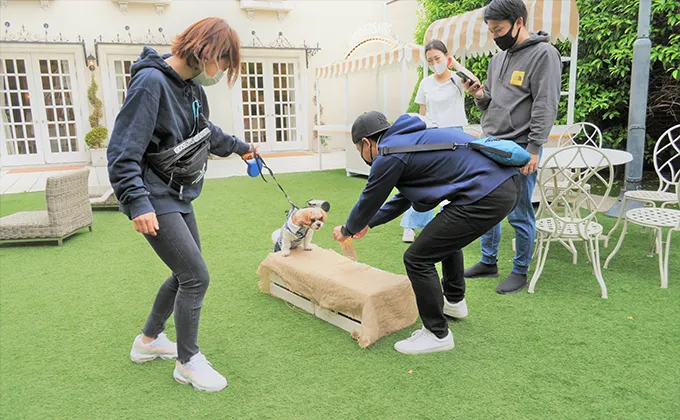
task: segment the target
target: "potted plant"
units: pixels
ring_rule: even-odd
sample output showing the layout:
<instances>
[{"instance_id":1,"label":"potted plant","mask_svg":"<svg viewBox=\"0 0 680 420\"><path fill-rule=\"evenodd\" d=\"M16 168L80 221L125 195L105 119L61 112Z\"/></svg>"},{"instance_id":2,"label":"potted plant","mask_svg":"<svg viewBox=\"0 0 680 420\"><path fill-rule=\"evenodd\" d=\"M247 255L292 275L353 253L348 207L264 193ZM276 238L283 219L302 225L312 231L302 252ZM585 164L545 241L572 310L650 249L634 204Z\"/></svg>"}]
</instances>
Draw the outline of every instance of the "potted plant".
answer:
<instances>
[{"instance_id":1,"label":"potted plant","mask_svg":"<svg viewBox=\"0 0 680 420\"><path fill-rule=\"evenodd\" d=\"M108 130L104 127L100 126L99 122L102 116L102 110L103 106L102 102L97 96L98 86L95 81L93 74L91 83L88 89L88 100L92 108L92 112L89 117L89 121L92 129L85 135L85 142L90 150L90 155L93 166L107 166L106 149L106 142L108 139Z\"/></svg>"}]
</instances>

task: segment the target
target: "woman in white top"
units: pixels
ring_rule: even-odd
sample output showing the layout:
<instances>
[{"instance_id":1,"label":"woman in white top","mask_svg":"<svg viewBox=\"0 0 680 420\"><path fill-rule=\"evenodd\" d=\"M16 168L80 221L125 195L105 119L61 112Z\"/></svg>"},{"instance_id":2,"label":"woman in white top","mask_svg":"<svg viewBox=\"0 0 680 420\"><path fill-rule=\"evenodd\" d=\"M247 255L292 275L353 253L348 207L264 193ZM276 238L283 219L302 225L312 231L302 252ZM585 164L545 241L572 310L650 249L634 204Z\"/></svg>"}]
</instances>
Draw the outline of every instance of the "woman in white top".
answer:
<instances>
[{"instance_id":1,"label":"woman in white top","mask_svg":"<svg viewBox=\"0 0 680 420\"><path fill-rule=\"evenodd\" d=\"M465 89L460 78L448 68L452 67L469 75L464 67L451 56L443 42L439 40L433 40L426 45L425 53L429 68L434 74L423 78L420 84L416 95L415 102L420 105L419 113L425 116L439 127L453 127L461 129L468 124L465 111L464 93ZM400 224L404 229L403 242L413 242L415 238L415 230L424 228L434 216L434 209L427 212L418 212L411 208L403 216Z\"/></svg>"}]
</instances>

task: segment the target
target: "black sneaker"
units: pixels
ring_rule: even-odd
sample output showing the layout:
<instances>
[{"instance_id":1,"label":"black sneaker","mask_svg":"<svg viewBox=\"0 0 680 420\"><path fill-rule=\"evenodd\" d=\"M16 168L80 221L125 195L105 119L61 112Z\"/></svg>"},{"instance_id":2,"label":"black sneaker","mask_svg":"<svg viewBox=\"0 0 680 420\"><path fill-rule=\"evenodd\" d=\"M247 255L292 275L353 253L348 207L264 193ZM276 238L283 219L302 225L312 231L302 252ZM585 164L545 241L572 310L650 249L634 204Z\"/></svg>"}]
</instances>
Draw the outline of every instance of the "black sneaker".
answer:
<instances>
[{"instance_id":1,"label":"black sneaker","mask_svg":"<svg viewBox=\"0 0 680 420\"><path fill-rule=\"evenodd\" d=\"M512 294L520 292L527 284L527 275L518 274L518 273L511 272L508 276L502 283L498 285L496 291L500 294Z\"/></svg>"},{"instance_id":2,"label":"black sneaker","mask_svg":"<svg viewBox=\"0 0 680 420\"><path fill-rule=\"evenodd\" d=\"M496 264L490 265L480 262L465 270L464 271L464 278L494 278L498 277L498 269Z\"/></svg>"}]
</instances>

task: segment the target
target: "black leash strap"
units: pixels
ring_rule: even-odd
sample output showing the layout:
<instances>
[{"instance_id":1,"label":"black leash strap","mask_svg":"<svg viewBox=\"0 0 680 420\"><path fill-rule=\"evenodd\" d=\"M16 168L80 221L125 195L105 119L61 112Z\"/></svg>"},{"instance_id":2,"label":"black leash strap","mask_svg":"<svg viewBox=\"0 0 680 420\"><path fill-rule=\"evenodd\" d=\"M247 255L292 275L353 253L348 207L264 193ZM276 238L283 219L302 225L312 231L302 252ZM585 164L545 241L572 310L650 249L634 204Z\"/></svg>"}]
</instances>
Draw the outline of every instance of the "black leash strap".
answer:
<instances>
[{"instance_id":1,"label":"black leash strap","mask_svg":"<svg viewBox=\"0 0 680 420\"><path fill-rule=\"evenodd\" d=\"M264 182L268 183L270 181L267 181L263 174L262 169L266 169L281 191L293 208L298 208L290 198L276 178L272 170L268 166L260 155L255 155L256 162L259 160L261 162L260 168L260 175Z\"/></svg>"}]
</instances>

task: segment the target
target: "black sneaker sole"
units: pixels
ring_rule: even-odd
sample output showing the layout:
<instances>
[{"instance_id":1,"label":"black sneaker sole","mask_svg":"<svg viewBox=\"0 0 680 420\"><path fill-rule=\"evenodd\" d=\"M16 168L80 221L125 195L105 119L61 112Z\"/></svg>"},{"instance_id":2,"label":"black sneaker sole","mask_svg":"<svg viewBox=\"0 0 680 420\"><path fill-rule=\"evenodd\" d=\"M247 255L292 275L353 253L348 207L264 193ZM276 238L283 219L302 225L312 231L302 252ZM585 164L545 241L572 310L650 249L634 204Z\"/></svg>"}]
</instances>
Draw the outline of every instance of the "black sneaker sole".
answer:
<instances>
[{"instance_id":1,"label":"black sneaker sole","mask_svg":"<svg viewBox=\"0 0 680 420\"><path fill-rule=\"evenodd\" d=\"M528 283L526 281L522 286L516 289L509 291L503 291L497 288L496 291L499 294L516 294L520 292L526 287Z\"/></svg>"}]
</instances>

